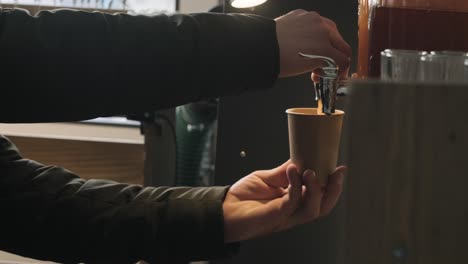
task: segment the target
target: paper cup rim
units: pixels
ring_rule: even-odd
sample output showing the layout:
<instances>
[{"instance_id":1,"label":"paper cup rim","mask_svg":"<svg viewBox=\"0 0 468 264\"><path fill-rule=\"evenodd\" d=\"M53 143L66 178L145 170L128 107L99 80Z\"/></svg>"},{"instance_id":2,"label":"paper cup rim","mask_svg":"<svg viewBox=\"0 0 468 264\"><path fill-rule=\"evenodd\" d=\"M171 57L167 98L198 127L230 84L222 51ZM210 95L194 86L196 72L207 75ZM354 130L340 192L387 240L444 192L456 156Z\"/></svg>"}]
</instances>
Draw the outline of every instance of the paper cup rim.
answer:
<instances>
[{"instance_id":1,"label":"paper cup rim","mask_svg":"<svg viewBox=\"0 0 468 264\"><path fill-rule=\"evenodd\" d=\"M330 116L331 115L324 115L326 114L320 115L318 115L316 110L318 109L316 108L291 108L286 110L286 113L291 115L310 116L318 116L316 117L325 116L323 117ZM340 110L337 109L331 116L338 116L343 115L346 113L344 111ZM316 111L311 111L311 110L315 110Z\"/></svg>"}]
</instances>

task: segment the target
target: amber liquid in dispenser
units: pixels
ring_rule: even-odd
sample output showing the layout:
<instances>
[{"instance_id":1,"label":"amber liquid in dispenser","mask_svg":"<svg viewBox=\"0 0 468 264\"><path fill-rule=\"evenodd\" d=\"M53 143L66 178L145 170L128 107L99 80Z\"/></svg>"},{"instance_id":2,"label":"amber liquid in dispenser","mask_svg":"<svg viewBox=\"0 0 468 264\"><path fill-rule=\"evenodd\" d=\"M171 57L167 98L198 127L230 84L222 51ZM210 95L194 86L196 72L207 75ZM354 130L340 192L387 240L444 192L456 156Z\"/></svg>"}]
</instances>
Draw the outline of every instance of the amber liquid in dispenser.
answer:
<instances>
[{"instance_id":1,"label":"amber liquid in dispenser","mask_svg":"<svg viewBox=\"0 0 468 264\"><path fill-rule=\"evenodd\" d=\"M380 77L380 52L386 49L401 49L435 51L443 50L468 51L468 13L464 12L440 11L433 10L413 9L382 7L376 7L372 12L372 17L369 25L368 15L363 13L370 11L365 8L360 10L362 13L359 20L359 65L358 72L360 77Z\"/></svg>"}]
</instances>

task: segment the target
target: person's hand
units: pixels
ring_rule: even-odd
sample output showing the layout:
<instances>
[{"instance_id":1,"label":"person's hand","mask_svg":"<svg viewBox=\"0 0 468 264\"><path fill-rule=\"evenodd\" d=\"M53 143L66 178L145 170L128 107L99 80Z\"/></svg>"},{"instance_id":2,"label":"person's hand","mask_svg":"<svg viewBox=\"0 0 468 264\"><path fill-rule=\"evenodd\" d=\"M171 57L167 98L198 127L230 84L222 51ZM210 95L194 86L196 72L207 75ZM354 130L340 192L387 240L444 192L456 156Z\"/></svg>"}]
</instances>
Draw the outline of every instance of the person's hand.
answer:
<instances>
[{"instance_id":1,"label":"person's hand","mask_svg":"<svg viewBox=\"0 0 468 264\"><path fill-rule=\"evenodd\" d=\"M318 218L329 214L337 202L342 190L344 176L346 172L346 167L338 167L334 173L329 176L327 187L320 185L313 171L308 170L301 176L298 172L296 166L289 161L274 169L254 172L241 179L230 188L223 204L224 217L225 243L240 241L283 230L312 221Z\"/></svg>"},{"instance_id":2,"label":"person's hand","mask_svg":"<svg viewBox=\"0 0 468 264\"><path fill-rule=\"evenodd\" d=\"M352 51L350 46L345 42L338 31L336 24L331 20L321 16L315 12L310 12L303 10L295 10L285 15L277 18L275 18L277 36L280 52L280 72L279 77L285 77L297 75L312 71L324 65L321 61L302 58L298 54L299 52L308 54L324 56L331 58L338 64L340 71L340 76L345 77L349 69L350 59Z\"/></svg>"}]
</instances>

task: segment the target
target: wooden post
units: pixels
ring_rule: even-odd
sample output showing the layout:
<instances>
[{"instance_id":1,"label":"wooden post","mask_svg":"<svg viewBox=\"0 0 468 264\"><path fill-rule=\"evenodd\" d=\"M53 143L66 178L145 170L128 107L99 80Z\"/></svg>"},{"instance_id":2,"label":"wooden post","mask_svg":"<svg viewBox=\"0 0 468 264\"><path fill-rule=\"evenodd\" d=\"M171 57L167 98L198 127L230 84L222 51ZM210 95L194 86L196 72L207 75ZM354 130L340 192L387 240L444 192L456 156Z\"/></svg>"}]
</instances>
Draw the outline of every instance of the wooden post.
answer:
<instances>
[{"instance_id":1,"label":"wooden post","mask_svg":"<svg viewBox=\"0 0 468 264\"><path fill-rule=\"evenodd\" d=\"M343 252L342 263L374 263L385 264L393 263L429 264L444 263L468 263L468 86L444 85L395 84L375 82L358 82L353 85L346 111L346 118L343 136L344 144L343 153L350 169L346 184L346 195L342 198L345 205Z\"/></svg>"}]
</instances>

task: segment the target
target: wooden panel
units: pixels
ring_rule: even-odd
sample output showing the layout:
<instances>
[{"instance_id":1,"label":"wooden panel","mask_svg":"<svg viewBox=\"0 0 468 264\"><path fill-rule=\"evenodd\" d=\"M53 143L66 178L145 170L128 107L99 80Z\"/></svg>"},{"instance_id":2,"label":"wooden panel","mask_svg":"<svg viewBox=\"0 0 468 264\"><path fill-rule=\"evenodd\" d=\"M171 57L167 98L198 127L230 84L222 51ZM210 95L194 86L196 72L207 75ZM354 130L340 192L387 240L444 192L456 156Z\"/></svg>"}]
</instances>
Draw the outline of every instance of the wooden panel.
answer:
<instances>
[{"instance_id":1,"label":"wooden panel","mask_svg":"<svg viewBox=\"0 0 468 264\"><path fill-rule=\"evenodd\" d=\"M0 252L0 264L55 264L55 262L49 262L41 261L24 257L12 254L7 252L1 251Z\"/></svg>"},{"instance_id":2,"label":"wooden panel","mask_svg":"<svg viewBox=\"0 0 468 264\"><path fill-rule=\"evenodd\" d=\"M12 136L36 138L46 138L68 140L106 142L113 143L144 144L144 137L141 135L139 127L135 127L111 125L104 125L84 123L74 122L76 123L38 123L16 124L8 124L0 123L0 134L8 136Z\"/></svg>"},{"instance_id":3,"label":"wooden panel","mask_svg":"<svg viewBox=\"0 0 468 264\"><path fill-rule=\"evenodd\" d=\"M96 142L40 138L18 137L9 137L18 147L25 158L35 160L44 164L61 166L76 173L83 178L88 179L108 179L120 182L141 184L143 183L144 161L144 144L129 144L102 142Z\"/></svg>"},{"instance_id":4,"label":"wooden panel","mask_svg":"<svg viewBox=\"0 0 468 264\"><path fill-rule=\"evenodd\" d=\"M347 183L345 232L344 251L344 263L408 263L415 264L448 263L468 263L468 191L468 173L466 167L468 163L468 109L468 88L461 86L429 86L375 83L357 83L353 89L348 107L344 133L347 142L346 151L350 172Z\"/></svg>"}]
</instances>

